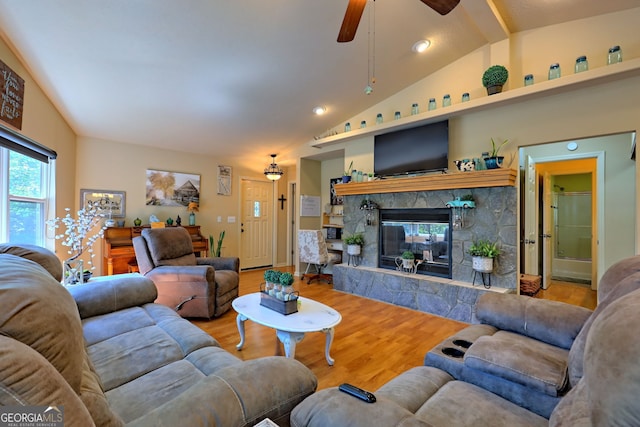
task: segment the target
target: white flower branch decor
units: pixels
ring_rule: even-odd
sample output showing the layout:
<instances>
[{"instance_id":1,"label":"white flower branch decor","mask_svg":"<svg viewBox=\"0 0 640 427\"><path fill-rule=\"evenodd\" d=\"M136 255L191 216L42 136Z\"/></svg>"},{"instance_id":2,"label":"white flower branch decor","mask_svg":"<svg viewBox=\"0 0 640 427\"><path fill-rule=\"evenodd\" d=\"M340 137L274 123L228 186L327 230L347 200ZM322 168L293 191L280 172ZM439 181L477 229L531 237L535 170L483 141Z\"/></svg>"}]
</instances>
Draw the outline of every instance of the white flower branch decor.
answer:
<instances>
[{"instance_id":1,"label":"white flower branch decor","mask_svg":"<svg viewBox=\"0 0 640 427\"><path fill-rule=\"evenodd\" d=\"M68 254L71 256L64 261L65 283L72 283L83 282L83 275L82 262L79 258L85 251L90 254L88 263L91 267L91 270L95 269L92 259L95 255L93 252L93 245L99 238L103 237L105 226L101 226L95 230L104 216L103 209L96 203L88 201L87 206L77 212L77 218L73 218L69 207L64 210L68 213L63 217L56 217L55 219L47 221L47 225L52 228L57 232L61 225L65 227L64 233L55 235L55 239L63 239L62 245L69 247Z\"/></svg>"}]
</instances>

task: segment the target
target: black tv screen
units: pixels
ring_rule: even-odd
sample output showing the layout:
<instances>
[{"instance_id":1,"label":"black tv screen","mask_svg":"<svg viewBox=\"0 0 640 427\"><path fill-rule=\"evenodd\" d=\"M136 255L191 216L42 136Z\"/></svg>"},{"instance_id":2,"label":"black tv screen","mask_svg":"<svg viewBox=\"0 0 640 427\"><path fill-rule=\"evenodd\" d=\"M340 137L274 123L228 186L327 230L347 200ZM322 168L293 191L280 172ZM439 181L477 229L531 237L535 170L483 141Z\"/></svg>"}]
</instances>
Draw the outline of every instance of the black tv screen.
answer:
<instances>
[{"instance_id":1,"label":"black tv screen","mask_svg":"<svg viewBox=\"0 0 640 427\"><path fill-rule=\"evenodd\" d=\"M377 176L386 176L446 170L448 166L448 120L404 130L397 131L375 136L374 143L374 171Z\"/></svg>"}]
</instances>

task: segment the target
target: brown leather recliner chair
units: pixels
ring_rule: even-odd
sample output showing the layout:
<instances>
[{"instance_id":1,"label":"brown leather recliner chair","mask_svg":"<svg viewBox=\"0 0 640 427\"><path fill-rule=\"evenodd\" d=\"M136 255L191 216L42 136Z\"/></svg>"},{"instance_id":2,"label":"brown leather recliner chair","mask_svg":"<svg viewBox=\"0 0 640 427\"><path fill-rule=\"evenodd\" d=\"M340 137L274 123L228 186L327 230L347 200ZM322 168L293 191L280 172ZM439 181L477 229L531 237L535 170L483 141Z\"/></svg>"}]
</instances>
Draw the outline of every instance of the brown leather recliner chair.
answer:
<instances>
[{"instance_id":1,"label":"brown leather recliner chair","mask_svg":"<svg viewBox=\"0 0 640 427\"><path fill-rule=\"evenodd\" d=\"M158 293L157 303L174 308L183 317L211 318L220 316L231 308L232 300L238 296L239 278L239 258L233 257L197 258L194 253L191 238L187 230L181 227L143 229L141 236L133 239L133 244L140 273L152 280L156 285Z\"/></svg>"}]
</instances>

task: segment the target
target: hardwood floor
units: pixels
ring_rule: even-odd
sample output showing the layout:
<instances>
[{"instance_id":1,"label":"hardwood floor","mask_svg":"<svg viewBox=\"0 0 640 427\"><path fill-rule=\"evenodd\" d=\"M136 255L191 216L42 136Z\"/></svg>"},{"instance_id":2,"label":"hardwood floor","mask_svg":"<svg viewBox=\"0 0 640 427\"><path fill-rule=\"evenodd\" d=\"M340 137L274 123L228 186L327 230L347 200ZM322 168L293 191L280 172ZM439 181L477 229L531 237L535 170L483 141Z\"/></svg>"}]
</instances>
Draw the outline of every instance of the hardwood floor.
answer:
<instances>
[{"instance_id":1,"label":"hardwood floor","mask_svg":"<svg viewBox=\"0 0 640 427\"><path fill-rule=\"evenodd\" d=\"M571 304L581 306L593 310L597 304L597 291L591 290L590 285L580 284L555 280L551 280L550 285L546 290L540 290L536 295L537 298L547 299L564 302Z\"/></svg>"},{"instance_id":2,"label":"hardwood floor","mask_svg":"<svg viewBox=\"0 0 640 427\"><path fill-rule=\"evenodd\" d=\"M306 335L303 341L297 344L295 358L313 371L319 380L318 389L336 386L344 382L349 382L369 390L375 390L394 377L412 367L422 365L425 353L443 340L464 328L467 324L421 312L336 291L329 285L321 282L308 285L297 278L293 286L304 296L331 306L342 314L342 322L336 327L334 340L330 354L335 360L334 366L328 365L324 355L325 335L319 332ZM209 321L194 320L193 323L214 337L224 349L244 360L273 355L278 351L283 355L283 350L272 329L256 324L249 320L245 322L246 338L244 348L238 352L235 347L240 340L236 324L236 311L230 310L219 318ZM264 270L241 272L240 279L240 295L258 292ZM542 297L558 300L574 300L561 285L549 287ZM575 303L589 303L589 298L577 297ZM279 270L293 272L293 268L279 268Z\"/></svg>"}]
</instances>

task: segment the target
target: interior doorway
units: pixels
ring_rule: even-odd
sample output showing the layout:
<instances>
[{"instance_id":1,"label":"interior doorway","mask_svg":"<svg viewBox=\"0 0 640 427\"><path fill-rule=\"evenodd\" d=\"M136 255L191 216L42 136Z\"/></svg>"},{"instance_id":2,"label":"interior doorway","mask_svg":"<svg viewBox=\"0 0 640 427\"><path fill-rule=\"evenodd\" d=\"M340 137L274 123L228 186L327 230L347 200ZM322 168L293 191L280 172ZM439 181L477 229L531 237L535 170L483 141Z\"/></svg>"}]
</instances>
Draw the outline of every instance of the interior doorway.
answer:
<instances>
[{"instance_id":1,"label":"interior doorway","mask_svg":"<svg viewBox=\"0 0 640 427\"><path fill-rule=\"evenodd\" d=\"M591 284L593 241L595 199L592 193L592 187L593 173L566 174L557 174L551 175L551 204L550 227L552 231L551 260L551 279L577 283Z\"/></svg>"},{"instance_id":2,"label":"interior doorway","mask_svg":"<svg viewBox=\"0 0 640 427\"><path fill-rule=\"evenodd\" d=\"M583 287L590 282L590 288L597 291L598 279L610 265L635 253L636 196L635 185L636 181L635 160L631 154L635 136L634 132L530 146L520 148L520 273L542 276L543 289L547 289L552 282L564 281L578 282Z\"/></svg>"},{"instance_id":3,"label":"interior doorway","mask_svg":"<svg viewBox=\"0 0 640 427\"><path fill-rule=\"evenodd\" d=\"M597 157L538 163L535 171L541 178L541 185L539 207L542 211L540 228L541 250L539 260L547 282L543 288L547 289L550 279L591 285L597 278L597 267L593 261L594 256L597 252L597 166Z\"/></svg>"}]
</instances>

